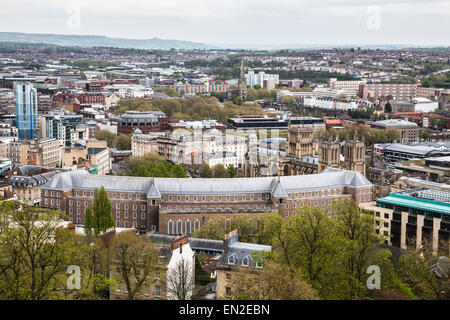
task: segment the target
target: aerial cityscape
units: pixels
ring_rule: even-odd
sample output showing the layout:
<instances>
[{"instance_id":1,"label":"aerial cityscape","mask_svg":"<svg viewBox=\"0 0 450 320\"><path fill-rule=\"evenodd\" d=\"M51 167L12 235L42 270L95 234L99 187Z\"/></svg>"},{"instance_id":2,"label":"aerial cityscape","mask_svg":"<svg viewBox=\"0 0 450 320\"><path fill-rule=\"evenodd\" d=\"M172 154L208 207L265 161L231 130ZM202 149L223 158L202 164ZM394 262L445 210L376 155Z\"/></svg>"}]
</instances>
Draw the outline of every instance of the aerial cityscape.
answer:
<instances>
[{"instance_id":1,"label":"aerial cityscape","mask_svg":"<svg viewBox=\"0 0 450 320\"><path fill-rule=\"evenodd\" d=\"M69 5L47 0L38 4L20 0L0 4L4 12L17 13L26 5L19 23L6 16L0 27L0 300L183 300L176 314L212 317L214 311L205 304L195 308L185 302L257 300L245 314L270 315L269 306L261 300L450 300L450 45L448 41L450 7L446 1L374 3L370 5L323 1L323 14L314 1L302 1L304 12L288 12L301 7L286 0L275 3L247 1L233 14L228 4L212 4L201 13L197 12L205 1L194 1L184 14L180 0L157 5L134 0L129 8L119 2L75 1ZM408 20L413 16L428 22L418 34ZM393 18L406 24L396 34L392 29ZM305 23L321 15L326 22L321 26ZM355 16L361 17L353 34L348 29ZM224 314L239 313L231 304L222 310ZM291 26L300 33L281 29ZM203 31L197 19L203 19Z\"/></svg>"}]
</instances>

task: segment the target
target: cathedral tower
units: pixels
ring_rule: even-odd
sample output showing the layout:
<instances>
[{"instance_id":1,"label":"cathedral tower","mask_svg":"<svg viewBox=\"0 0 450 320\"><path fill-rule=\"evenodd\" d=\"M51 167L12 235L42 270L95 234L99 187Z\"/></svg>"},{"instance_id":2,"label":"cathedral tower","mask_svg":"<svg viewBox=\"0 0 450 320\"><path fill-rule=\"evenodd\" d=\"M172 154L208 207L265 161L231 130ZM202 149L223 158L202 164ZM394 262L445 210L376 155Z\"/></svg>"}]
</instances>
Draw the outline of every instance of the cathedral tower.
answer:
<instances>
[{"instance_id":1,"label":"cathedral tower","mask_svg":"<svg viewBox=\"0 0 450 320\"><path fill-rule=\"evenodd\" d=\"M319 174L328 167L336 168L340 168L340 146L339 137L337 136L335 141L332 141L331 136L328 141L321 141L319 148L318 171Z\"/></svg>"},{"instance_id":2,"label":"cathedral tower","mask_svg":"<svg viewBox=\"0 0 450 320\"><path fill-rule=\"evenodd\" d=\"M365 149L364 138L361 140L358 139L355 131L355 135L352 140L348 139L346 140L344 148L344 168L347 170L359 172L365 175Z\"/></svg>"}]
</instances>

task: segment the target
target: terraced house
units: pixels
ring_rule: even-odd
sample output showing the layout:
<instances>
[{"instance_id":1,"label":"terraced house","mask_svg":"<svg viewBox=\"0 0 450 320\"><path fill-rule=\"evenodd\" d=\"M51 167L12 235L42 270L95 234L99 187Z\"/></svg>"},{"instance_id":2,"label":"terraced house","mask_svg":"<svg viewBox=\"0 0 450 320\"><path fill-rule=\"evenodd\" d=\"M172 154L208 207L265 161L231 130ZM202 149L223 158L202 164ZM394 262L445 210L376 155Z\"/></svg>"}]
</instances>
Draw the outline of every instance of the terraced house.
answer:
<instances>
[{"instance_id":1,"label":"terraced house","mask_svg":"<svg viewBox=\"0 0 450 320\"><path fill-rule=\"evenodd\" d=\"M134 227L140 231L149 231L174 235L189 234L212 218L220 216L228 219L237 214L253 214L278 213L285 218L296 214L296 210L304 206L312 206L319 207L325 212L332 214L333 200L346 198L354 200L359 203L372 201L373 186L361 173L335 169L327 169L321 173L313 175L272 177L208 179L196 178L152 178L97 175L90 175L84 170L66 172L53 176L42 188L42 206L55 209L60 209L67 212L70 220L78 224L83 224L85 210L93 205L94 189L104 187L112 204L112 213L118 227Z\"/></svg>"}]
</instances>

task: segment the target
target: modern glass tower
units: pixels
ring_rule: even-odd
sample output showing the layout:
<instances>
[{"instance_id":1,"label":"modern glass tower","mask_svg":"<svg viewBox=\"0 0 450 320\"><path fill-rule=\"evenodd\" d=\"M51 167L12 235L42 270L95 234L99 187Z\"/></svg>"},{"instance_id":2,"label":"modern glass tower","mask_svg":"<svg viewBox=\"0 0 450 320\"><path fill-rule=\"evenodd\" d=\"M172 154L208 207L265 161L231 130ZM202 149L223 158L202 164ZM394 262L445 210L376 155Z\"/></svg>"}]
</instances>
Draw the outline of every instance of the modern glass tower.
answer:
<instances>
[{"instance_id":1,"label":"modern glass tower","mask_svg":"<svg viewBox=\"0 0 450 320\"><path fill-rule=\"evenodd\" d=\"M16 108L16 125L18 129L18 133L19 139L24 139L29 140L38 139L38 111L37 90L33 88L32 84L26 83L16 83L15 86Z\"/></svg>"}]
</instances>

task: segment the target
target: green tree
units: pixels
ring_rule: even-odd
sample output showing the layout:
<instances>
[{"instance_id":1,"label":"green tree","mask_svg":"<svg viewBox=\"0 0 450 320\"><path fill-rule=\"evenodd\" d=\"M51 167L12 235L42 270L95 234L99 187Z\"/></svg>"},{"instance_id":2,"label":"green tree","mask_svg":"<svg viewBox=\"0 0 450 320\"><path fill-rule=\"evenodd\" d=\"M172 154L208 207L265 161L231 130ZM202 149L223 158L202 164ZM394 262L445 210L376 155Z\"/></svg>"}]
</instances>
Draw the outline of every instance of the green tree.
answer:
<instances>
[{"instance_id":1,"label":"green tree","mask_svg":"<svg viewBox=\"0 0 450 320\"><path fill-rule=\"evenodd\" d=\"M208 164L205 164L202 168L200 175L203 178L211 178L213 177L213 173L212 170Z\"/></svg>"},{"instance_id":2,"label":"green tree","mask_svg":"<svg viewBox=\"0 0 450 320\"><path fill-rule=\"evenodd\" d=\"M242 97L238 96L233 100L234 104L238 105L242 105L244 101L243 101Z\"/></svg>"},{"instance_id":3,"label":"green tree","mask_svg":"<svg viewBox=\"0 0 450 320\"><path fill-rule=\"evenodd\" d=\"M170 170L170 176L174 178L186 178L186 174L183 168L180 164L174 164Z\"/></svg>"},{"instance_id":4,"label":"green tree","mask_svg":"<svg viewBox=\"0 0 450 320\"><path fill-rule=\"evenodd\" d=\"M213 167L213 172L214 178L227 178L229 177L229 173L228 172L223 165L224 164L218 164Z\"/></svg>"},{"instance_id":5,"label":"green tree","mask_svg":"<svg viewBox=\"0 0 450 320\"><path fill-rule=\"evenodd\" d=\"M295 103L295 98L291 96L285 96L283 97L282 97L281 101L284 105L285 104L292 106L293 103Z\"/></svg>"},{"instance_id":6,"label":"green tree","mask_svg":"<svg viewBox=\"0 0 450 320\"><path fill-rule=\"evenodd\" d=\"M86 235L91 236L96 236L101 233L114 226L114 221L112 215L112 208L111 203L105 190L102 185L101 189L95 188L94 193L94 200L93 204L92 209L86 209L85 219L84 224L84 228Z\"/></svg>"},{"instance_id":7,"label":"green tree","mask_svg":"<svg viewBox=\"0 0 450 320\"><path fill-rule=\"evenodd\" d=\"M111 244L113 254L112 257L112 264L114 271L118 273L118 282L124 284L126 289L129 300L133 300L142 289L145 284L151 285L156 281L154 274L159 271L158 260L158 250L152 244L146 236L140 237L132 232L123 232L116 235Z\"/></svg>"},{"instance_id":8,"label":"green tree","mask_svg":"<svg viewBox=\"0 0 450 320\"><path fill-rule=\"evenodd\" d=\"M423 130L421 133L421 138L424 140L428 141L430 138L430 133L427 131Z\"/></svg>"},{"instance_id":9,"label":"green tree","mask_svg":"<svg viewBox=\"0 0 450 320\"><path fill-rule=\"evenodd\" d=\"M235 168L233 164L229 164L227 167L227 171L229 175L229 177L233 178L236 174L237 173L237 169Z\"/></svg>"},{"instance_id":10,"label":"green tree","mask_svg":"<svg viewBox=\"0 0 450 320\"><path fill-rule=\"evenodd\" d=\"M89 274L92 268L90 259L92 250L83 237L74 234L66 228L60 228L62 220L62 213L57 211L44 209L39 207L32 207L16 202L1 202L0 207L0 299L31 300L65 299L74 293L67 288L67 268L71 265L79 265L81 274Z\"/></svg>"},{"instance_id":11,"label":"green tree","mask_svg":"<svg viewBox=\"0 0 450 320\"><path fill-rule=\"evenodd\" d=\"M232 279L232 299L245 300L319 300L317 292L301 277L301 272L291 270L285 265L271 261L267 261L264 265L264 267L259 273L251 270L242 270L234 275Z\"/></svg>"},{"instance_id":12,"label":"green tree","mask_svg":"<svg viewBox=\"0 0 450 320\"><path fill-rule=\"evenodd\" d=\"M122 134L116 137L116 145L118 150L131 150L131 137L127 135Z\"/></svg>"},{"instance_id":13,"label":"green tree","mask_svg":"<svg viewBox=\"0 0 450 320\"><path fill-rule=\"evenodd\" d=\"M265 218L262 214L241 214L229 219L225 217L218 217L208 220L208 222L195 231L193 237L211 239L222 240L225 234L233 230L238 230L239 237L240 241L255 243L266 244L264 232L264 222Z\"/></svg>"},{"instance_id":14,"label":"green tree","mask_svg":"<svg viewBox=\"0 0 450 320\"><path fill-rule=\"evenodd\" d=\"M95 139L100 140L105 140L107 141L107 145L108 147L112 147L114 144L116 137L113 133L108 130L104 129L106 130L101 130L94 134Z\"/></svg>"}]
</instances>

